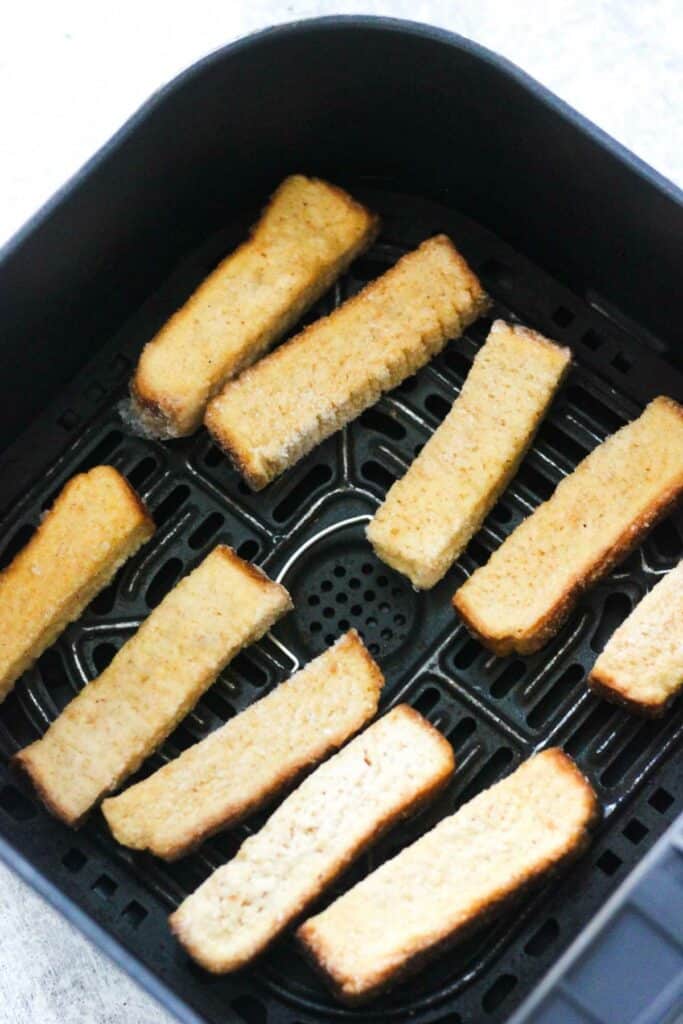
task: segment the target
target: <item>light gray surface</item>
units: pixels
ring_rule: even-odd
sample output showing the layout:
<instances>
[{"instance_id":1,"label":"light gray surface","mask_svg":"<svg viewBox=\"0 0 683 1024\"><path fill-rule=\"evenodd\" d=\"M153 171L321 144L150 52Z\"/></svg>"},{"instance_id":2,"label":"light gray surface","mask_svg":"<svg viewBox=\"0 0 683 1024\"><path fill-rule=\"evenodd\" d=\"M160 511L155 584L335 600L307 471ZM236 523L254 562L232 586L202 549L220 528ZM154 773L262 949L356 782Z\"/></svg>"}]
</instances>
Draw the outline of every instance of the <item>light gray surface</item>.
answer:
<instances>
[{"instance_id":1,"label":"light gray surface","mask_svg":"<svg viewBox=\"0 0 683 1024\"><path fill-rule=\"evenodd\" d=\"M388 14L441 25L474 39L511 59L677 183L683 183L683 6L679 0L556 0L544 4L536 0L424 0L353 3L276 3L260 1L200 0L178 5L122 0L110 5L65 0L51 5L33 2L14 5L10 19L5 14L0 42L0 113L4 132L0 165L0 242L4 241L88 157L152 91L198 57L224 43L268 24L319 14L346 13ZM0 1024L168 1024L171 1019L0 864Z\"/></svg>"}]
</instances>

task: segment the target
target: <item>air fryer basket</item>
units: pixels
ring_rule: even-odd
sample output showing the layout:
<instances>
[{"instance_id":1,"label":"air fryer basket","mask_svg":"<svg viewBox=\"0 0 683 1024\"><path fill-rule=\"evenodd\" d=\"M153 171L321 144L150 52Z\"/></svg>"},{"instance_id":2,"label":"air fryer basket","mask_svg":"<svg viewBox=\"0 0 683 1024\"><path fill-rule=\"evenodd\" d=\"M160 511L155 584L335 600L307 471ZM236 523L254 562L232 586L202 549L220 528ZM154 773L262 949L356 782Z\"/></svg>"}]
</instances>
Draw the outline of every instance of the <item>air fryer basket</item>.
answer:
<instances>
[{"instance_id":1,"label":"air fryer basket","mask_svg":"<svg viewBox=\"0 0 683 1024\"><path fill-rule=\"evenodd\" d=\"M614 574L586 597L554 642L533 657L494 658L469 636L449 606L451 593L584 455L659 392L683 399L683 378L667 345L674 326L673 304L665 296L645 319L651 281L634 294L657 234L665 252L681 208L662 186L516 73L454 37L391 22L338 19L278 30L216 55L163 94L6 253L0 284L14 286L0 313L5 324L6 402L0 418L8 445L1 467L3 566L27 540L67 477L103 461L117 466L150 504L159 532L0 705L0 836L39 873L38 886L64 909L80 906L163 984L204 1021L289 1024L335 1020L503 1021L680 811L682 702L661 720L647 723L588 694L584 676L606 639L638 599L682 555L683 515L670 516ZM535 891L508 915L365 1010L337 1006L286 938L252 970L229 978L212 977L193 965L167 932L166 914L266 818L262 814L172 866L116 846L97 814L76 834L51 819L6 762L13 752L40 734L80 687L98 673L174 583L222 540L288 586L297 609L235 660L140 774L147 774L266 692L352 625L358 628L388 677L382 708L407 700L440 728L455 746L458 769L449 790L417 819L394 831L340 882L337 892L541 747L558 743L572 755L596 787L605 815L593 847L571 870ZM383 215L381 238L305 319L327 312L429 235L445 230L467 257L496 302L492 315L520 320L573 347L577 363L517 476L455 567L434 590L422 595L375 558L362 533L368 517L449 409L491 321L481 320L430 364L260 494L252 494L204 432L165 445L130 434L118 407L141 346L254 221L262 195L288 170L323 172ZM232 64L241 72L248 116L250 82L295 76L303 47L316 74L320 40L353 63L365 84L375 62L400 80L401 61L432 69L424 90L428 102L444 117L446 75L468 118L490 130L496 75L525 144L540 132L539 118L549 115L565 161L572 131L595 148L594 178L615 167L612 192L593 210L574 178L563 215L545 228L567 238L567 267L561 264L563 245L539 244L545 177L534 198L514 156L489 205L527 204L528 247L509 209L498 237L482 220L473 188L449 186L447 162L458 157L452 140L443 142L431 177L399 153L412 152L426 129L410 123L379 160L374 143L364 157L365 122L346 161L330 132L350 140L349 96L322 88L316 115L289 122L299 149L286 154L286 167L270 158L251 182L232 176L222 195L195 191L201 172L164 132L169 103L179 118L218 75L228 96ZM204 115L198 114L195 158L242 161L237 124L222 148L202 133ZM81 261L96 240L87 214L99 198L103 224L90 280ZM113 233L106 186L115 184L114 208L124 192L137 238L128 221ZM612 242L611 275L595 268L595 252L611 252L598 224L624 223ZM177 180L173 209L165 208L161 168L166 160ZM638 194L640 222L634 226L618 203ZM478 100L458 91L478 68ZM493 159L492 142L476 133L467 140ZM59 271L48 264L59 238L65 250ZM281 131L262 104L264 131ZM587 266L574 265L583 231ZM127 190L127 176L144 192L144 204ZM592 248L583 217L601 235ZM420 51L429 44L433 63L421 66ZM658 228L657 205L672 206ZM270 141L255 139L254 161ZM533 173L534 147L526 151L528 173ZM18 344L31 337L31 359Z\"/></svg>"}]
</instances>

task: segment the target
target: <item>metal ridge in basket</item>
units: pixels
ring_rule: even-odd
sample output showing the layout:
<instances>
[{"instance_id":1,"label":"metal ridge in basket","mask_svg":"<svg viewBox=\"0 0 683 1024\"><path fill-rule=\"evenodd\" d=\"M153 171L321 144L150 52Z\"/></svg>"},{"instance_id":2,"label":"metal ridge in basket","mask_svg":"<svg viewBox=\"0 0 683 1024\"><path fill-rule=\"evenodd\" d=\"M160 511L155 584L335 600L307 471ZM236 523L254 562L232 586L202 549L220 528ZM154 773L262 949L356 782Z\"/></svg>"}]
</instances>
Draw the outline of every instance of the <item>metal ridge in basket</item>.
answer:
<instances>
[{"instance_id":1,"label":"metal ridge in basket","mask_svg":"<svg viewBox=\"0 0 683 1024\"><path fill-rule=\"evenodd\" d=\"M4 759L42 730L86 680L99 672L162 595L218 541L228 542L286 584L297 611L237 659L142 771L149 772L254 700L352 625L359 629L388 677L383 706L407 699L439 727L456 747L459 767L451 785L436 805L386 839L342 882L344 886L423 831L430 823L500 777L538 747L557 742L573 754L596 787L607 814L595 846L566 879L531 896L512 919L507 917L363 1012L342 1009L329 997L287 939L245 978L210 979L179 953L166 929L166 912L228 856L261 819L207 842L199 852L172 866L118 848L95 815L80 834L66 836L25 790L0 767L0 828L33 864L75 895L76 901L213 1021L227 1005L250 1024L269 1018L283 1024L303 1019L432 1020L437 1010L450 1019L475 1020L483 1005L493 1021L535 984L542 972L676 812L671 790L681 754L674 749L683 729L681 703L659 722L641 722L585 692L585 674L605 636L652 581L677 561L683 536L683 516L669 518L611 578L592 592L549 648L529 658L494 658L469 636L449 608L452 590L597 442L638 411L634 376L613 366L613 345L594 345L611 330L601 316L480 227L445 208L395 195L360 191L384 215L385 235L310 315L323 313L392 262L418 230L428 235L437 223L454 235L497 302L494 314L521 319L574 348L577 364L517 476L443 584L419 596L404 579L378 561L362 535L367 518L448 409L486 332L486 322L476 325L433 362L257 496L248 491L205 433L167 445L132 436L116 412L126 374L110 374L111 360L130 365L160 309L173 309L203 266L219 258L231 228L208 241L82 373L58 412L42 419L47 432L62 418L61 451L47 474L11 507L0 527L7 538L3 561L22 543L66 477L98 461L115 464L144 495L160 524L156 537L26 676L0 710L0 749ZM646 354L665 390L672 371L652 353ZM85 398L95 386L103 389L98 413ZM14 457L32 458L17 444Z\"/></svg>"}]
</instances>

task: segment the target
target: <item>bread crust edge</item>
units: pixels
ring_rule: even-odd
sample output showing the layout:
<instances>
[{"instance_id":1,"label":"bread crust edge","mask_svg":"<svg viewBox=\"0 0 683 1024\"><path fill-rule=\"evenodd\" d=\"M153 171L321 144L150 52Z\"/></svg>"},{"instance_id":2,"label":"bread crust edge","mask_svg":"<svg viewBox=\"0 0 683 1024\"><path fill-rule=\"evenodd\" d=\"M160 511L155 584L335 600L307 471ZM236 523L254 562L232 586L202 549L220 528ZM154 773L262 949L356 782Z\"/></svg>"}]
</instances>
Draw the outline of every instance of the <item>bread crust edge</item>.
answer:
<instances>
[{"instance_id":1,"label":"bread crust edge","mask_svg":"<svg viewBox=\"0 0 683 1024\"><path fill-rule=\"evenodd\" d=\"M584 594L639 546L650 531L678 505L683 491L683 474L677 484L669 488L653 502L617 539L613 545L605 550L587 574L574 577L570 586L560 595L555 603L533 627L521 634L495 636L489 633L479 617L468 605L466 596L462 596L465 583L456 591L452 598L453 607L462 619L469 632L488 649L498 656L505 656L514 653L525 655L534 653L542 648L562 627ZM670 399L679 414L683 417L683 409Z\"/></svg>"},{"instance_id":2,"label":"bread crust edge","mask_svg":"<svg viewBox=\"0 0 683 1024\"><path fill-rule=\"evenodd\" d=\"M381 224L379 216L370 210L339 186L318 177L298 174L287 176L278 186L261 209L259 216L250 227L246 238L221 260L217 266L200 282L179 308L175 310L143 348L129 386L133 414L143 428L159 439L171 439L192 435L202 424L209 403L220 392L227 382L252 364L248 362L240 366L209 395L201 411L183 424L184 415L177 408L172 395L162 393L148 380L143 363L143 356L148 344L153 343L169 325L184 315L188 304L203 285L223 268L225 264L253 244L262 221L266 217L284 186L293 178L302 177L326 188L345 204L354 216L362 215L366 220L366 229L356 243L326 277L323 286L315 293L319 297L377 237ZM316 299L315 295L310 301L304 302L303 309L297 311L295 319L302 315ZM282 329L284 333L287 329L286 323ZM271 343L275 343L277 335Z\"/></svg>"},{"instance_id":3,"label":"bread crust edge","mask_svg":"<svg viewBox=\"0 0 683 1024\"><path fill-rule=\"evenodd\" d=\"M654 701L636 700L625 693L618 680L612 675L598 668L597 663L587 676L587 684L590 690L598 696L610 703L624 708L630 712L644 718L653 719L662 717L677 697L679 691L672 694L664 701Z\"/></svg>"},{"instance_id":4,"label":"bread crust edge","mask_svg":"<svg viewBox=\"0 0 683 1024\"><path fill-rule=\"evenodd\" d=\"M372 832L337 864L333 874L325 883L323 891L327 891L359 857L400 822L409 818L425 807L441 793L452 777L455 767L455 758L452 746L445 737L418 712L407 704L401 704L392 710L401 709L403 714L413 717L424 728L435 735L447 760L438 776L421 789L409 803L394 813L386 815ZM193 940L186 932L176 910L168 918L170 930L190 956L203 968L213 974L227 974L241 969L257 960L280 936L284 931L294 927L321 896L319 891L299 906L294 914L280 922L279 926L253 955L236 962L227 963L206 957Z\"/></svg>"},{"instance_id":5,"label":"bread crust edge","mask_svg":"<svg viewBox=\"0 0 683 1024\"><path fill-rule=\"evenodd\" d=\"M237 825L255 812L268 806L305 778L308 773L336 752L362 729L368 726L376 715L385 678L378 665L368 651L355 628L348 631L341 639L351 644L358 655L363 658L369 670L374 700L374 710L344 737L330 742L321 754L294 767L289 772L281 772L279 777L267 793L254 796L249 802L241 804L230 813L219 812L204 824L203 828L194 830L185 842L157 843L153 840L135 845L119 837L116 820L110 818L108 805L115 802L116 796L105 798L101 805L101 811L112 834L117 842L129 849L147 852L170 864L193 852L211 837Z\"/></svg>"},{"instance_id":6,"label":"bread crust edge","mask_svg":"<svg viewBox=\"0 0 683 1024\"><path fill-rule=\"evenodd\" d=\"M307 935L306 922L297 929L295 938L305 957L333 994L342 1003L350 1007L363 1005L417 973L426 965L476 932L506 910L514 906L523 899L528 892L559 875L586 850L601 816L600 806L595 791L571 757L558 748L549 748L546 752L583 788L589 802L586 821L574 844L556 861L548 868L541 868L518 888L484 907L480 913L427 949L421 950L396 971L388 971L374 984L360 993L353 992L339 979L325 968L323 950L312 936Z\"/></svg>"},{"instance_id":7,"label":"bread crust edge","mask_svg":"<svg viewBox=\"0 0 683 1024\"><path fill-rule=\"evenodd\" d=\"M291 464L276 468L275 472L261 466L254 460L252 450L222 422L219 404L231 383L230 379L208 404L204 417L204 424L211 435L252 489L258 492L289 469ZM405 260L414 257L422 246L436 244L446 247L450 258L454 261L463 277L463 282L472 296L473 310L461 319L460 333L490 307L491 301L476 275L447 234L437 233L403 255L380 277L369 282L357 293L343 303L345 309L354 308L373 292L386 275ZM277 364L286 350L306 344L310 332L316 329L320 322L334 316L336 310L308 325L277 348L265 355L259 363L266 361ZM315 443L314 447L331 434L327 433ZM247 366L243 376L247 376L252 368ZM259 364L254 364L254 369L257 373ZM444 345L450 339L444 338ZM330 433L336 433L337 428Z\"/></svg>"},{"instance_id":8,"label":"bread crust edge","mask_svg":"<svg viewBox=\"0 0 683 1024\"><path fill-rule=\"evenodd\" d=\"M15 661L0 679L0 704L11 692L16 682L41 656L57 639L77 616L72 613L74 603L84 611L97 594L107 587L121 567L153 536L156 526L146 505L125 477L114 467L107 464L100 464L86 471L76 474L65 483L33 535L0 574L0 578L12 579L17 571L17 560L35 544L40 543L41 536L50 526L50 521L55 513L59 514L62 505L68 498L70 492L85 478L92 475L107 476L118 489L121 500L130 506L131 511L138 521L131 525L126 549L121 551L119 558L98 576L90 576L72 597L71 610L63 609L64 615L56 631L44 629L42 635L36 639L30 653Z\"/></svg>"}]
</instances>

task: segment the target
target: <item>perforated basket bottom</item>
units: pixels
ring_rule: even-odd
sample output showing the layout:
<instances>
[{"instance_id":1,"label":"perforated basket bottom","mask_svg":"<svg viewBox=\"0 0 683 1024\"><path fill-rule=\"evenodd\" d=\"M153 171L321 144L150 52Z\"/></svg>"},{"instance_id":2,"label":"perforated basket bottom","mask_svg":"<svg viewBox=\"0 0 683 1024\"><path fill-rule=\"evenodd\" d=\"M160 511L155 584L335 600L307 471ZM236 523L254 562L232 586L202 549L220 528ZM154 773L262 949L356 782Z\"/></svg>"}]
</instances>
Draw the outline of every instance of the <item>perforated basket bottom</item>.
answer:
<instances>
[{"instance_id":1,"label":"perforated basket bottom","mask_svg":"<svg viewBox=\"0 0 683 1024\"><path fill-rule=\"evenodd\" d=\"M659 722L643 722L587 693L584 676L607 638L637 600L680 557L683 520L679 515L662 524L628 562L588 596L553 643L534 657L496 659L469 637L449 606L454 589L585 454L660 390L683 398L680 377L654 352L619 332L597 312L488 233L451 211L416 199L356 189L384 218L383 237L306 319L325 313L428 235L445 229L467 256L497 302L494 314L519 319L572 346L578 362L519 473L457 565L435 590L422 595L376 559L364 538L364 526L393 480L402 473L449 408L491 323L482 320L431 364L259 495L251 494L205 432L165 446L130 434L116 410L141 345L245 230L246 219L211 238L135 316L4 460L33 485L18 499L5 490L4 565L27 539L67 477L105 461L122 470L152 508L159 532L0 705L0 829L17 848L209 1021L243 1020L253 1024L350 1019L469 1022L504 1019L676 814L674 776L680 777L681 703ZM116 847L97 813L77 835L55 822L39 806L28 786L6 769L9 755L39 734L86 681L98 673L164 594L218 542L226 542L288 586L297 607L269 636L238 657L140 774L147 774L266 692L352 625L358 628L388 677L382 707L408 700L441 729L454 745L459 766L452 784L436 805L390 835L342 880L338 892L541 747L558 743L575 757L598 791L606 815L595 844L572 870L528 897L516 910L364 1011L338 1007L286 938L255 969L232 978L215 978L197 969L171 939L165 922L168 911L228 856L262 819L206 843L202 850L171 867Z\"/></svg>"}]
</instances>

